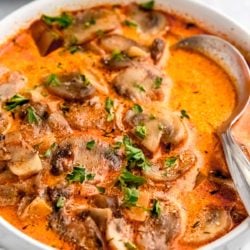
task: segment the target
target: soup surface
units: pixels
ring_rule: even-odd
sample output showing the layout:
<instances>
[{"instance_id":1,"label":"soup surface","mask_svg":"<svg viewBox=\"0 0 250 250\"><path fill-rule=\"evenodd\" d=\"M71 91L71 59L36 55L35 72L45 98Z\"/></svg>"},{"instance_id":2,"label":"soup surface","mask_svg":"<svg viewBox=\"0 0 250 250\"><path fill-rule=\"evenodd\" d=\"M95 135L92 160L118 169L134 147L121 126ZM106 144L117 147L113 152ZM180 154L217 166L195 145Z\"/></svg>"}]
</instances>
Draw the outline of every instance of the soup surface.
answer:
<instances>
[{"instance_id":1,"label":"soup surface","mask_svg":"<svg viewBox=\"0 0 250 250\"><path fill-rule=\"evenodd\" d=\"M133 4L125 6L103 6L72 13L63 13L57 17L44 16L0 48L0 94L1 98L0 121L0 215L23 232L44 243L59 249L115 249L135 250L195 249L219 238L234 228L246 218L246 212L236 192L226 165L220 143L215 132L217 127L230 116L236 102L235 90L227 74L212 61L191 51L175 50L170 47L182 38L206 32L192 24L154 8L154 1L139 5Z\"/></svg>"}]
</instances>

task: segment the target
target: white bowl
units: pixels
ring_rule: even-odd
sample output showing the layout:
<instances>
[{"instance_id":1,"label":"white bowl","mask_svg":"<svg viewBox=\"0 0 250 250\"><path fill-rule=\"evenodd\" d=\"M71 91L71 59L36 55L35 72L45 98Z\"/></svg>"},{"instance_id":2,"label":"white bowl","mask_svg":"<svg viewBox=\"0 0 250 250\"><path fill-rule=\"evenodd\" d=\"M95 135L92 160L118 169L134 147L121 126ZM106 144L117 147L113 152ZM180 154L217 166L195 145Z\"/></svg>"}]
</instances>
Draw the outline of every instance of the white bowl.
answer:
<instances>
[{"instance_id":1,"label":"white bowl","mask_svg":"<svg viewBox=\"0 0 250 250\"><path fill-rule=\"evenodd\" d=\"M214 34L222 36L237 46L243 53L250 62L250 36L249 32L245 30L226 16L223 15L208 7L198 3L194 0L156 0L157 6L168 11L168 12L177 14L183 17L189 21L193 21L197 23L202 27ZM47 0L37 0L19 9L8 16L0 22L0 44L5 42L9 38L16 34L21 29L28 27L31 22L39 18L41 14L56 15L62 10L75 10L79 9L107 3L116 4L122 4L136 1L126 0L59 0L55 1ZM53 249L27 236L12 226L2 218L0 216L0 249L14 250L19 249L31 250L48 249ZM203 250L214 249L222 250L223 249L232 250L243 249L247 249L246 244L249 243L250 227L250 218L247 218L236 228L226 235L202 248Z\"/></svg>"}]
</instances>

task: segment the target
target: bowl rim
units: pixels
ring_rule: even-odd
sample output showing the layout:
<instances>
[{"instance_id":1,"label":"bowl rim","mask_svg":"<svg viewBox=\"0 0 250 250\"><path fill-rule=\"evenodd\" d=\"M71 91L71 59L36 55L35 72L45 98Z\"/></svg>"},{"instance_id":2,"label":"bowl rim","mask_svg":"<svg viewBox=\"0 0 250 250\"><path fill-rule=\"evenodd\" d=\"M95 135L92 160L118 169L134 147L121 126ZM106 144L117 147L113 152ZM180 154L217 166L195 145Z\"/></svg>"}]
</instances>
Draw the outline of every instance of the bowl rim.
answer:
<instances>
[{"instance_id":1,"label":"bowl rim","mask_svg":"<svg viewBox=\"0 0 250 250\"><path fill-rule=\"evenodd\" d=\"M207 30L223 37L230 41L245 52L244 54L250 62L250 32L235 21L226 15L206 4L198 2L195 0L156 0L156 7L165 9L169 12L188 20L194 21ZM53 5L50 0L37 0L29 3L16 10L0 21L0 45L6 42L21 30L27 28L34 20L39 18L42 13L49 13L54 14L59 12L62 10L75 10L107 3L112 3L117 2L121 4L125 4L131 2L144 2L140 0L93 0L95 1L71 0L70 4L68 0L58 0L53 2ZM26 250L37 249L52 249L52 248L28 236L13 226L7 221L0 216L0 231L6 238L0 240L0 245L5 244L7 246L14 246L13 243L24 246ZM239 225L227 234L220 238L200 248L204 250L213 249L221 249L222 246L228 245L238 237L246 233L246 232L250 233L250 217L248 217ZM210 19L210 23L205 21L210 17L218 20L223 23L219 29L216 28L214 23ZM191 6L194 10L199 10L207 14L205 17L197 17L201 14L191 14L190 10ZM243 41L238 42L234 41L234 35L238 34ZM223 26L225 27L227 32L221 30ZM182 7L176 8L176 6L180 6L183 5ZM9 241L10 237L13 242ZM230 247L226 249L234 249ZM182 10L186 8L188 10Z\"/></svg>"}]
</instances>

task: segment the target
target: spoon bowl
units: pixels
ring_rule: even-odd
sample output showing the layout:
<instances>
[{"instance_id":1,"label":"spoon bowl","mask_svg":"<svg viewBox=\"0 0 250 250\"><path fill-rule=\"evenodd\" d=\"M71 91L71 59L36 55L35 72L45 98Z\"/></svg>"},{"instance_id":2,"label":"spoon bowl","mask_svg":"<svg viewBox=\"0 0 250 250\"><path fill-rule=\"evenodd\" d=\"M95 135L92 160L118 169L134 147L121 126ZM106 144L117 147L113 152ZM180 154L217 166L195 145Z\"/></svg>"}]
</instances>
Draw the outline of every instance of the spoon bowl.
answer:
<instances>
[{"instance_id":1,"label":"spoon bowl","mask_svg":"<svg viewBox=\"0 0 250 250\"><path fill-rule=\"evenodd\" d=\"M228 42L218 37L210 35L197 35L182 40L173 46L174 49L185 49L197 52L211 59L224 69L225 71L230 77L235 86L237 94L237 104L229 118L219 127L217 129L217 133L221 139L226 160L235 185L249 215L250 215L250 163L248 159L234 139L231 132L232 127L242 115L248 105L250 92L250 72L247 63L242 55L237 48L236 48Z\"/></svg>"}]
</instances>

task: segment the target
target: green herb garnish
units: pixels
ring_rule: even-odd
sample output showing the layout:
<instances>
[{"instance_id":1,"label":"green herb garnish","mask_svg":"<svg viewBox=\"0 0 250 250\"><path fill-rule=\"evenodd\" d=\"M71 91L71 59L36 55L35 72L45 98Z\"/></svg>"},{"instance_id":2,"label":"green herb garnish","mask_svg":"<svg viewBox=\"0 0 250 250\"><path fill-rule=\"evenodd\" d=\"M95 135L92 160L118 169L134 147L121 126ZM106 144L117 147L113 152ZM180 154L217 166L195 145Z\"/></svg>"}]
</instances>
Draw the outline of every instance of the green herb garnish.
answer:
<instances>
[{"instance_id":1,"label":"green herb garnish","mask_svg":"<svg viewBox=\"0 0 250 250\"><path fill-rule=\"evenodd\" d=\"M80 76L82 83L83 81L83 86L86 87L91 84L88 78L83 74L80 75Z\"/></svg>"},{"instance_id":2,"label":"green herb garnish","mask_svg":"<svg viewBox=\"0 0 250 250\"><path fill-rule=\"evenodd\" d=\"M111 59L113 60L117 62L118 62L122 61L127 58L127 57L124 53L119 50L115 50L112 52Z\"/></svg>"},{"instance_id":3,"label":"green herb garnish","mask_svg":"<svg viewBox=\"0 0 250 250\"><path fill-rule=\"evenodd\" d=\"M128 167L132 168L137 167L142 168L140 169L147 170L150 166L150 165L144 154L142 150L132 145L132 143L130 139L126 136L125 136L123 140L123 141L125 148L125 153L128 163Z\"/></svg>"},{"instance_id":4,"label":"green herb garnish","mask_svg":"<svg viewBox=\"0 0 250 250\"><path fill-rule=\"evenodd\" d=\"M143 139L145 138L147 133L147 129L145 125L137 125L135 128L135 133L139 138Z\"/></svg>"},{"instance_id":5,"label":"green herb garnish","mask_svg":"<svg viewBox=\"0 0 250 250\"><path fill-rule=\"evenodd\" d=\"M186 110L182 110L180 111L181 113L181 119L185 118L190 119L190 117L187 112Z\"/></svg>"},{"instance_id":6,"label":"green herb garnish","mask_svg":"<svg viewBox=\"0 0 250 250\"><path fill-rule=\"evenodd\" d=\"M53 17L45 15L42 16L42 20L47 24L49 25L53 25L55 24L59 26L61 28L66 28L72 24L73 22L73 18L69 15L67 13L63 13L61 16Z\"/></svg>"},{"instance_id":7,"label":"green herb garnish","mask_svg":"<svg viewBox=\"0 0 250 250\"><path fill-rule=\"evenodd\" d=\"M141 106L137 104L134 104L134 106L132 108L133 111L138 114L143 112L143 110Z\"/></svg>"},{"instance_id":8,"label":"green herb garnish","mask_svg":"<svg viewBox=\"0 0 250 250\"><path fill-rule=\"evenodd\" d=\"M72 54L74 54L82 49L81 48L79 45L73 45L69 47L68 46L68 51Z\"/></svg>"},{"instance_id":9,"label":"green herb garnish","mask_svg":"<svg viewBox=\"0 0 250 250\"><path fill-rule=\"evenodd\" d=\"M56 74L52 74L50 75L49 75L46 81L46 84L49 86L55 87L60 86L60 82L61 83L57 75Z\"/></svg>"},{"instance_id":10,"label":"green herb garnish","mask_svg":"<svg viewBox=\"0 0 250 250\"><path fill-rule=\"evenodd\" d=\"M135 188L127 188L127 187L123 189L124 195L124 199L123 201L125 206L128 207L135 206L138 200L139 195L139 191Z\"/></svg>"},{"instance_id":11,"label":"green herb garnish","mask_svg":"<svg viewBox=\"0 0 250 250\"><path fill-rule=\"evenodd\" d=\"M168 168L173 167L176 163L178 159L178 157L174 156L172 156L168 158L165 160L165 166Z\"/></svg>"},{"instance_id":12,"label":"green herb garnish","mask_svg":"<svg viewBox=\"0 0 250 250\"><path fill-rule=\"evenodd\" d=\"M95 144L95 140L90 140L92 141L88 141L86 145L86 149L91 150L94 148Z\"/></svg>"},{"instance_id":13,"label":"green herb garnish","mask_svg":"<svg viewBox=\"0 0 250 250\"><path fill-rule=\"evenodd\" d=\"M154 199L153 201L153 205L151 211L151 215L158 218L160 216L161 212L160 202L158 200Z\"/></svg>"},{"instance_id":14,"label":"green herb garnish","mask_svg":"<svg viewBox=\"0 0 250 250\"><path fill-rule=\"evenodd\" d=\"M38 124L41 120L41 119L37 114L35 110L32 106L31 106L27 108L27 119L30 124Z\"/></svg>"},{"instance_id":15,"label":"green herb garnish","mask_svg":"<svg viewBox=\"0 0 250 250\"><path fill-rule=\"evenodd\" d=\"M155 89L159 89L160 88L162 84L163 78L159 77L155 77L157 78L154 80L154 87Z\"/></svg>"},{"instance_id":16,"label":"green herb garnish","mask_svg":"<svg viewBox=\"0 0 250 250\"><path fill-rule=\"evenodd\" d=\"M133 186L137 187L144 184L146 181L146 179L144 177L135 175L133 174L129 171L125 169L121 174L119 178L119 181L122 186Z\"/></svg>"},{"instance_id":17,"label":"green herb garnish","mask_svg":"<svg viewBox=\"0 0 250 250\"><path fill-rule=\"evenodd\" d=\"M14 109L19 106L21 106L29 102L29 99L26 98L21 95L17 94L15 95L8 100L5 104L5 109L9 111L13 110Z\"/></svg>"},{"instance_id":18,"label":"green herb garnish","mask_svg":"<svg viewBox=\"0 0 250 250\"><path fill-rule=\"evenodd\" d=\"M54 142L46 151L43 156L46 158L49 158L51 155L53 151L57 146L56 142L55 144Z\"/></svg>"},{"instance_id":19,"label":"green herb garnish","mask_svg":"<svg viewBox=\"0 0 250 250\"><path fill-rule=\"evenodd\" d=\"M105 189L104 187L96 187L99 192L99 193L104 194L106 190Z\"/></svg>"},{"instance_id":20,"label":"green herb garnish","mask_svg":"<svg viewBox=\"0 0 250 250\"><path fill-rule=\"evenodd\" d=\"M137 27L138 25L136 22L128 20L126 20L122 23L125 25L129 27Z\"/></svg>"},{"instance_id":21,"label":"green herb garnish","mask_svg":"<svg viewBox=\"0 0 250 250\"><path fill-rule=\"evenodd\" d=\"M155 2L156 1L152 0L144 3L139 4L139 7L144 10L152 10L154 7Z\"/></svg>"},{"instance_id":22,"label":"green herb garnish","mask_svg":"<svg viewBox=\"0 0 250 250\"><path fill-rule=\"evenodd\" d=\"M143 86L139 84L135 83L134 86L136 88L141 92L145 92L145 90Z\"/></svg>"},{"instance_id":23,"label":"green herb garnish","mask_svg":"<svg viewBox=\"0 0 250 250\"><path fill-rule=\"evenodd\" d=\"M86 173L86 169L85 168L81 166L76 166L78 167L74 167L73 171L69 174L66 176L66 180L70 183L78 182L82 183L86 180L91 180L93 179L95 175L91 173Z\"/></svg>"},{"instance_id":24,"label":"green herb garnish","mask_svg":"<svg viewBox=\"0 0 250 250\"><path fill-rule=\"evenodd\" d=\"M108 114L107 119L108 122L112 121L114 118L114 102L111 98L107 97L105 103L105 109Z\"/></svg>"},{"instance_id":25,"label":"green herb garnish","mask_svg":"<svg viewBox=\"0 0 250 250\"><path fill-rule=\"evenodd\" d=\"M137 250L137 248L133 243L129 242L125 242L124 245L125 246L127 250Z\"/></svg>"},{"instance_id":26,"label":"green herb garnish","mask_svg":"<svg viewBox=\"0 0 250 250\"><path fill-rule=\"evenodd\" d=\"M59 209L64 207L66 199L64 196L60 196L57 201L56 204L56 208Z\"/></svg>"}]
</instances>

